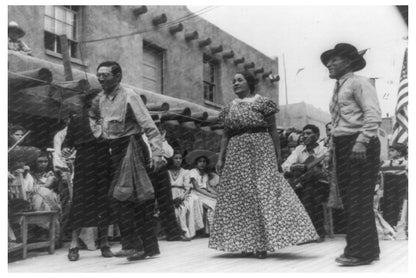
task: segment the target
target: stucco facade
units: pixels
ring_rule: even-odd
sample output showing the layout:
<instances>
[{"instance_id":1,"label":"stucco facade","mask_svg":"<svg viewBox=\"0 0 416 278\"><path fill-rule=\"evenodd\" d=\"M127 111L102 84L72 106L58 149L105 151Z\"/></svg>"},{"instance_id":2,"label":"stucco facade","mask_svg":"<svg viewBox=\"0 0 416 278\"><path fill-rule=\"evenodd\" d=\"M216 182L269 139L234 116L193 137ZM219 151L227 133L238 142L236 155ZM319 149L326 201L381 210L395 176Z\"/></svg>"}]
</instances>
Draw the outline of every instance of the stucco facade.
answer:
<instances>
[{"instance_id":1,"label":"stucco facade","mask_svg":"<svg viewBox=\"0 0 416 278\"><path fill-rule=\"evenodd\" d=\"M278 73L278 62L239 40L198 16L194 16L185 6L147 6L147 12L137 16L132 12L140 6L79 6L76 32L78 42L81 42L77 59L73 59L72 68L94 74L97 66L101 61L108 60L118 61L123 69L123 83L139 88L143 88L143 41L147 42L158 47L163 53L163 95L175 97L218 110L220 106L235 98L231 85L232 78L235 73L242 70L244 63L234 65L234 59L245 57L245 63L254 63L255 67L249 70L263 68L265 73L272 71L274 75ZM62 65L62 59L57 55L46 50L44 46L44 22L45 6L9 6L8 13L8 21L16 21L26 32L24 40L31 48L35 57ZM214 106L204 100L203 93L203 54L209 55L217 61L219 66L218 87L218 94ZM262 73L258 73L258 93L270 97L278 103L278 83L262 77ZM170 22L178 23L179 18L183 26L183 30L174 34L169 33ZM167 18L166 24L156 25L152 24L152 19L164 13ZM184 38L185 33L197 31L200 38L187 42ZM211 38L212 44L199 48L198 41ZM212 55L209 47L223 46L223 51ZM222 54L232 50L236 56L229 59L223 59ZM126 36L110 39L105 39L120 35ZM90 42L88 41L103 39L105 40ZM13 70L26 70L18 68ZM53 76L58 79L63 77Z\"/></svg>"}]
</instances>

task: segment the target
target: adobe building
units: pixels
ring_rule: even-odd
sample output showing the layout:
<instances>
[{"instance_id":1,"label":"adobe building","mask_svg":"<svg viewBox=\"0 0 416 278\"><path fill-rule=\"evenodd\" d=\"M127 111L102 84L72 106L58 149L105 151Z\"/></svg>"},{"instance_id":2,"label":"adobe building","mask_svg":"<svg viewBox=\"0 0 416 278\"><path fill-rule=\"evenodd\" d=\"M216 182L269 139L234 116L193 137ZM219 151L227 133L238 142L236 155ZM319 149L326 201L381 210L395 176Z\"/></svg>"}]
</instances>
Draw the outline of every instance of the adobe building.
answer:
<instances>
[{"instance_id":1,"label":"adobe building","mask_svg":"<svg viewBox=\"0 0 416 278\"><path fill-rule=\"evenodd\" d=\"M119 62L123 70L123 84L134 88L145 100L154 118L162 121L162 125L167 131L167 140L185 150L205 148L218 152L221 127L215 125L215 118L222 106L235 98L232 88L232 79L235 73L245 69L254 73L258 79L257 92L279 103L278 82L269 76L278 75L278 61L269 57L220 29L216 26L190 11L184 6L8 6L8 20L17 22L26 33L22 40L32 49L32 56L9 50L8 60L9 82L9 122L19 123L35 130L31 135L33 143L37 143L39 147L45 147L58 128L57 122L67 116L67 103L71 104L71 98L82 90L85 79L91 88L100 88L95 76L96 68L101 61L111 60ZM36 77L39 69L48 69L53 79L36 84L17 86L27 76ZM61 43L68 43L68 60L62 53L64 47ZM72 76L65 73L63 63L69 66ZM61 35L66 35L68 41L61 41ZM37 127L43 124L42 133Z\"/></svg>"}]
</instances>

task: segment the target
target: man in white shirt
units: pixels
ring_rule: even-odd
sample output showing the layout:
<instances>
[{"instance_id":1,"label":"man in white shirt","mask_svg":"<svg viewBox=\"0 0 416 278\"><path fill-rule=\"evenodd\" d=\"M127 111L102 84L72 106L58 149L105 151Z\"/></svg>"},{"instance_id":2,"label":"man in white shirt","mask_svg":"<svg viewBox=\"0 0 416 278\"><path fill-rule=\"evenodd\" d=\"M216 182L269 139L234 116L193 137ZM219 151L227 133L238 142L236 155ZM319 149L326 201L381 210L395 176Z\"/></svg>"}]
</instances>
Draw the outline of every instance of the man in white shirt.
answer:
<instances>
[{"instance_id":1,"label":"man in white shirt","mask_svg":"<svg viewBox=\"0 0 416 278\"><path fill-rule=\"evenodd\" d=\"M314 125L308 124L303 129L303 144L298 146L294 150L283 164L282 167L286 177L299 173L301 175L307 171L297 182L297 177L289 178L289 180L295 188L295 190L309 215L320 238L318 242L323 241L325 236L323 203L328 199L329 189L327 174L322 166L324 160L327 156L327 148L317 143L320 133L319 128ZM309 169L310 165L316 163L317 165Z\"/></svg>"}]
</instances>

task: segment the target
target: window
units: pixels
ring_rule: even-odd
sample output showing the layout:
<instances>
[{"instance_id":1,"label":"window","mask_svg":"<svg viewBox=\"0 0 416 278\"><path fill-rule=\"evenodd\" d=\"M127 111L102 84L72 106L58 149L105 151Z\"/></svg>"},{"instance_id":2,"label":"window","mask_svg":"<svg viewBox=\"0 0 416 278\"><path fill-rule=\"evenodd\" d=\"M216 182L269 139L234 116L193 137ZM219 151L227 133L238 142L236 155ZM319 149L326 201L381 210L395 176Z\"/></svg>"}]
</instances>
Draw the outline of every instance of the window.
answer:
<instances>
[{"instance_id":1,"label":"window","mask_svg":"<svg viewBox=\"0 0 416 278\"><path fill-rule=\"evenodd\" d=\"M217 98L219 86L218 82L219 68L219 62L213 58L208 56L209 55L204 55L203 60L203 78L204 96L204 100L206 100L212 102L217 102Z\"/></svg>"},{"instance_id":2,"label":"window","mask_svg":"<svg viewBox=\"0 0 416 278\"><path fill-rule=\"evenodd\" d=\"M163 94L163 60L164 50L150 43L144 41L143 44L143 88L153 92Z\"/></svg>"},{"instance_id":3,"label":"window","mask_svg":"<svg viewBox=\"0 0 416 278\"><path fill-rule=\"evenodd\" d=\"M44 37L44 44L46 49L56 53L62 53L59 36L64 34L67 36L68 40L69 53L70 57L77 58L77 41L76 36L77 28L76 24L79 7L75 6L45 6Z\"/></svg>"}]
</instances>

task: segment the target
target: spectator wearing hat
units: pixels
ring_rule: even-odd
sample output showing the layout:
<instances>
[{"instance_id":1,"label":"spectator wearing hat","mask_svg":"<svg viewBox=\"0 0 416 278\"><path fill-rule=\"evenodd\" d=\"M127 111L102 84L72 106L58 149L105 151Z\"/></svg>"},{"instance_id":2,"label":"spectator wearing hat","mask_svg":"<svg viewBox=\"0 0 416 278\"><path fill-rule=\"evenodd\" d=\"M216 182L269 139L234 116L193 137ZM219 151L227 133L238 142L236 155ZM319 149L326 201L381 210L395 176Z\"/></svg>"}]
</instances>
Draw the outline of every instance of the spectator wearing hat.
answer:
<instances>
[{"instance_id":1,"label":"spectator wearing hat","mask_svg":"<svg viewBox=\"0 0 416 278\"><path fill-rule=\"evenodd\" d=\"M339 43L332 49L325 51L320 57L322 62L328 69L330 78L337 80L330 105L330 111L332 119L332 140L335 151L335 156L337 179L341 198L346 211L347 219L346 246L342 255L336 258L336 262L349 266L353 266L369 264L379 257L380 252L373 208L373 199L380 162L380 143L376 133L381 123L381 112L375 88L368 79L353 73L366 67L366 61L353 45L345 43Z\"/></svg>"},{"instance_id":2,"label":"spectator wearing hat","mask_svg":"<svg viewBox=\"0 0 416 278\"><path fill-rule=\"evenodd\" d=\"M397 143L390 146L389 151L390 159L383 162L381 169L384 179L384 191L381 206L383 217L392 227L396 227L400 217L400 212L407 193L408 187L407 166L407 162L406 158L407 154L407 146L403 144Z\"/></svg>"},{"instance_id":3,"label":"spectator wearing hat","mask_svg":"<svg viewBox=\"0 0 416 278\"><path fill-rule=\"evenodd\" d=\"M185 158L187 163L194 166L189 173L190 182L193 187L195 195L197 195L204 208L206 209L206 214L205 233L208 234L210 233L210 228L212 227L215 208L216 204L217 192L210 186L209 181L209 171L208 169L213 167L214 165L210 162L209 158L215 154L213 152L206 150L192 150Z\"/></svg>"},{"instance_id":4,"label":"spectator wearing hat","mask_svg":"<svg viewBox=\"0 0 416 278\"><path fill-rule=\"evenodd\" d=\"M32 52L30 48L25 44L21 38L25 35L25 31L14 21L10 21L8 27L8 49L10 50L17 51L24 54L28 55L32 55Z\"/></svg>"}]
</instances>

